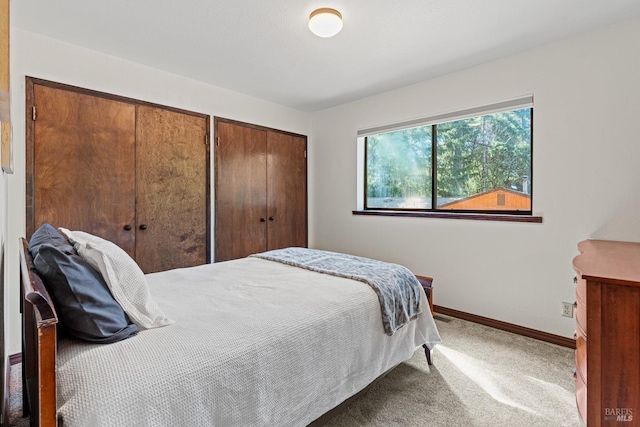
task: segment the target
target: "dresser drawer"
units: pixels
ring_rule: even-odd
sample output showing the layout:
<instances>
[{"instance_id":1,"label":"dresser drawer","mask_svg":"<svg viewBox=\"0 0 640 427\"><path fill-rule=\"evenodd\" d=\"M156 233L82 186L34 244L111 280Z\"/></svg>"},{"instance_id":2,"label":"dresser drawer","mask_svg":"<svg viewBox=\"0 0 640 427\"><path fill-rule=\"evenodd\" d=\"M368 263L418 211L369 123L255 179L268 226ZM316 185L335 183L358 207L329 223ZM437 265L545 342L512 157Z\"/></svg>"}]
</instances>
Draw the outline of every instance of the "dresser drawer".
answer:
<instances>
[{"instance_id":1,"label":"dresser drawer","mask_svg":"<svg viewBox=\"0 0 640 427\"><path fill-rule=\"evenodd\" d=\"M580 276L582 275L577 275L576 278L576 299L579 306L581 302L583 306L586 306L587 302L586 285L586 280L585 280Z\"/></svg>"},{"instance_id":2,"label":"dresser drawer","mask_svg":"<svg viewBox=\"0 0 640 427\"><path fill-rule=\"evenodd\" d=\"M587 313L586 306L578 302L575 308L576 322L577 323L576 327L580 329L581 334L586 337L588 336L587 323Z\"/></svg>"},{"instance_id":3,"label":"dresser drawer","mask_svg":"<svg viewBox=\"0 0 640 427\"><path fill-rule=\"evenodd\" d=\"M587 384L587 344L585 340L581 337L577 337L576 342L575 360L576 368L576 375L582 379L584 384Z\"/></svg>"},{"instance_id":4,"label":"dresser drawer","mask_svg":"<svg viewBox=\"0 0 640 427\"><path fill-rule=\"evenodd\" d=\"M576 399L576 404L582 420L586 422L587 418L587 388L586 384L579 375L575 375Z\"/></svg>"},{"instance_id":5,"label":"dresser drawer","mask_svg":"<svg viewBox=\"0 0 640 427\"><path fill-rule=\"evenodd\" d=\"M582 324L578 321L576 321L575 338L581 337L582 339L586 340L587 336L586 332L586 328L584 328Z\"/></svg>"}]
</instances>

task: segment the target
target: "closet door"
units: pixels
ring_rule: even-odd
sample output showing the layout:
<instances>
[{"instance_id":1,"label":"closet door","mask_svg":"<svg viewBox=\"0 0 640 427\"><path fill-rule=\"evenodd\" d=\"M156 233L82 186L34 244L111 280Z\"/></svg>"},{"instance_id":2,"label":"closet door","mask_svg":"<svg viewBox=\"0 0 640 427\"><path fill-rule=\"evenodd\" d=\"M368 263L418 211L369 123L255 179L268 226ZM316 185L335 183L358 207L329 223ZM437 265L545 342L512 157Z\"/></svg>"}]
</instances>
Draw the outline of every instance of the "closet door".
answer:
<instances>
[{"instance_id":1,"label":"closet door","mask_svg":"<svg viewBox=\"0 0 640 427\"><path fill-rule=\"evenodd\" d=\"M294 246L307 247L307 203L306 184L307 180L306 165L306 142L304 138L278 132L268 131L267 136L267 196L268 204L267 249L271 250Z\"/></svg>"},{"instance_id":2,"label":"closet door","mask_svg":"<svg viewBox=\"0 0 640 427\"><path fill-rule=\"evenodd\" d=\"M209 147L207 141L210 117L205 115L27 77L26 98L28 111L26 143L27 209L27 236L31 236L36 229L45 222L75 230L83 230L114 242L133 257L145 273L206 263L210 260Z\"/></svg>"},{"instance_id":3,"label":"closet door","mask_svg":"<svg viewBox=\"0 0 640 427\"><path fill-rule=\"evenodd\" d=\"M136 255L141 269L147 273L207 263L208 212L207 208L208 146L206 142L208 119L201 117L144 105L138 105L136 117L136 185L137 206Z\"/></svg>"},{"instance_id":4,"label":"closet door","mask_svg":"<svg viewBox=\"0 0 640 427\"><path fill-rule=\"evenodd\" d=\"M215 192L216 262L245 257L251 254L265 251L267 246L266 225L267 218L266 189L266 131L228 122L216 121L216 165Z\"/></svg>"},{"instance_id":5,"label":"closet door","mask_svg":"<svg viewBox=\"0 0 640 427\"><path fill-rule=\"evenodd\" d=\"M34 108L28 118L28 137L34 144L27 144L27 231L29 236L42 224L47 223L72 230L83 230L112 241L134 257L135 230L125 230L127 225L133 226L135 222L135 190L134 174L135 152L135 106L126 103L34 83L28 105Z\"/></svg>"}]
</instances>

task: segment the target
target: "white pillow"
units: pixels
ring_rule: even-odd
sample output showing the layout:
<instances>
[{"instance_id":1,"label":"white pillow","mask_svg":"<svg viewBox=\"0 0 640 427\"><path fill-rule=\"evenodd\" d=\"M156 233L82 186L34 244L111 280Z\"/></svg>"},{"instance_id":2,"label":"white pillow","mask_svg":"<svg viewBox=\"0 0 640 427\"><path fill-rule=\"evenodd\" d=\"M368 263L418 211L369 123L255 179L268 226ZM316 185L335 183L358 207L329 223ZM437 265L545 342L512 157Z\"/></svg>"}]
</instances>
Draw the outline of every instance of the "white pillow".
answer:
<instances>
[{"instance_id":1,"label":"white pillow","mask_svg":"<svg viewBox=\"0 0 640 427\"><path fill-rule=\"evenodd\" d=\"M144 274L135 261L123 250L115 244L109 241L82 231L70 231L60 227L60 231L73 241L74 247L80 256L84 259L94 268L101 273L113 296L134 323L140 328L147 329L161 327L174 323L174 321L165 317L160 308L150 294Z\"/></svg>"}]
</instances>

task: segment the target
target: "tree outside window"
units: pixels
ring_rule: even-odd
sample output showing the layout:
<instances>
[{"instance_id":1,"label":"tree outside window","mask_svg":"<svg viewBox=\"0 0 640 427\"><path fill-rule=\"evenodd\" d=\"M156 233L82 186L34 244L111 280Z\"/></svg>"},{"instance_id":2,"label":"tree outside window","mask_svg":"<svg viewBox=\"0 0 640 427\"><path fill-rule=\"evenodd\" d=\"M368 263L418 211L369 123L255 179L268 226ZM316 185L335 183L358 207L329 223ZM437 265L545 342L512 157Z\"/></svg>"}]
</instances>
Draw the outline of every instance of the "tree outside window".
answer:
<instances>
[{"instance_id":1,"label":"tree outside window","mask_svg":"<svg viewBox=\"0 0 640 427\"><path fill-rule=\"evenodd\" d=\"M414 127L367 136L365 141L366 179L365 209L498 212L503 213L531 213L532 108L523 108L456 120Z\"/></svg>"}]
</instances>

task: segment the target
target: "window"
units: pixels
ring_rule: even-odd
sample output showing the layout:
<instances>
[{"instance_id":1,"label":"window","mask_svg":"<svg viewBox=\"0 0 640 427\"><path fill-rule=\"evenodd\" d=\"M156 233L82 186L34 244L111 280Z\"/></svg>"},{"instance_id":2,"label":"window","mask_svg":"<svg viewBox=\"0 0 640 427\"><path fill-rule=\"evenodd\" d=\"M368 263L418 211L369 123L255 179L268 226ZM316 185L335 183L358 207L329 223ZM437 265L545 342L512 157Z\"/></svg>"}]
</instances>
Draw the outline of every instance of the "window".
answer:
<instances>
[{"instance_id":1,"label":"window","mask_svg":"<svg viewBox=\"0 0 640 427\"><path fill-rule=\"evenodd\" d=\"M485 107L392 126L364 131L364 210L463 212L512 214L532 214L532 98L526 98Z\"/></svg>"}]
</instances>

